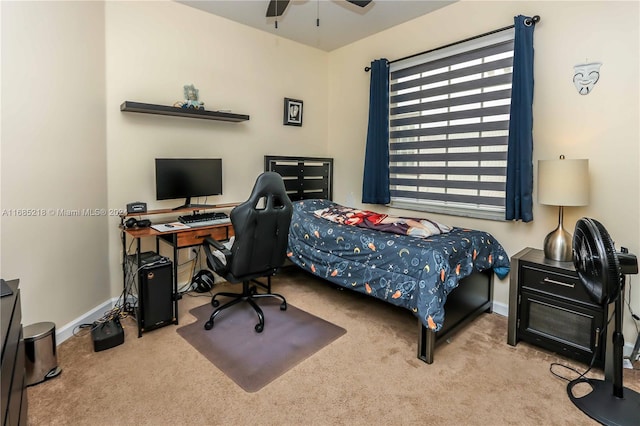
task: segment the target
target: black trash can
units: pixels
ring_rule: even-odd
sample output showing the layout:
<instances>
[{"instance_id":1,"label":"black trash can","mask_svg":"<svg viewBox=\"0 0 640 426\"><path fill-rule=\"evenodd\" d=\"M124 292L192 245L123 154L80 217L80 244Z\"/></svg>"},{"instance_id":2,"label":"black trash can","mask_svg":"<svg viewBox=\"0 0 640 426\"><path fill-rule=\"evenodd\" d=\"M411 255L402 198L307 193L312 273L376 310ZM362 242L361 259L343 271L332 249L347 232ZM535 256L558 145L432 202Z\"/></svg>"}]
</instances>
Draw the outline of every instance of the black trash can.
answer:
<instances>
[{"instance_id":1,"label":"black trash can","mask_svg":"<svg viewBox=\"0 0 640 426\"><path fill-rule=\"evenodd\" d=\"M55 324L52 322L41 322L26 326L23 331L24 335L25 353L26 381L27 386L35 385L60 374L61 370L58 366L57 361L55 331Z\"/></svg>"}]
</instances>

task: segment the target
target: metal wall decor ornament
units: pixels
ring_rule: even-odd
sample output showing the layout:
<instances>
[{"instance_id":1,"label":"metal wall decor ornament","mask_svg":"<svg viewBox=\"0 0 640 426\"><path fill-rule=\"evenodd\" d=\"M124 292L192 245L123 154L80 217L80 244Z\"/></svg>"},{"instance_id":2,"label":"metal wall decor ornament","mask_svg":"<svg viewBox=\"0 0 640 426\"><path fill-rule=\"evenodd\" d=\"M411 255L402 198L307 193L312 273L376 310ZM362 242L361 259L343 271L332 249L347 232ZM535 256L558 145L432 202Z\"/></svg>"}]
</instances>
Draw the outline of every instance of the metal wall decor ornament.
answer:
<instances>
[{"instance_id":1,"label":"metal wall decor ornament","mask_svg":"<svg viewBox=\"0 0 640 426\"><path fill-rule=\"evenodd\" d=\"M283 125L302 126L303 112L303 101L295 99L288 98L284 98L284 112Z\"/></svg>"},{"instance_id":2,"label":"metal wall decor ornament","mask_svg":"<svg viewBox=\"0 0 640 426\"><path fill-rule=\"evenodd\" d=\"M603 63L589 63L585 64L574 65L574 71L573 82L580 95L587 95L592 91L600 76L600 68Z\"/></svg>"}]
</instances>

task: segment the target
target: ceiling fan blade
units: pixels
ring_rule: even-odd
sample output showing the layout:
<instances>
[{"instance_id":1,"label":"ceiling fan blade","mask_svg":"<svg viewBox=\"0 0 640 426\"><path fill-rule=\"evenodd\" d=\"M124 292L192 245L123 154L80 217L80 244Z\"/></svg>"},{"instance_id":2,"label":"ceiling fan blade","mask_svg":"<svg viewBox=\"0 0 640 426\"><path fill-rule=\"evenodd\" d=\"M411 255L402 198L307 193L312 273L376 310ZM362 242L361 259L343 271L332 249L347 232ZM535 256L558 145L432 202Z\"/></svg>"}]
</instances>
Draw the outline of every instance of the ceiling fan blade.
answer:
<instances>
[{"instance_id":1,"label":"ceiling fan blade","mask_svg":"<svg viewBox=\"0 0 640 426\"><path fill-rule=\"evenodd\" d=\"M272 17L281 16L284 12L288 5L291 0L270 0L266 13L266 17Z\"/></svg>"},{"instance_id":2,"label":"ceiling fan blade","mask_svg":"<svg viewBox=\"0 0 640 426\"><path fill-rule=\"evenodd\" d=\"M351 3L360 7L365 7L373 0L345 0L350 3Z\"/></svg>"}]
</instances>

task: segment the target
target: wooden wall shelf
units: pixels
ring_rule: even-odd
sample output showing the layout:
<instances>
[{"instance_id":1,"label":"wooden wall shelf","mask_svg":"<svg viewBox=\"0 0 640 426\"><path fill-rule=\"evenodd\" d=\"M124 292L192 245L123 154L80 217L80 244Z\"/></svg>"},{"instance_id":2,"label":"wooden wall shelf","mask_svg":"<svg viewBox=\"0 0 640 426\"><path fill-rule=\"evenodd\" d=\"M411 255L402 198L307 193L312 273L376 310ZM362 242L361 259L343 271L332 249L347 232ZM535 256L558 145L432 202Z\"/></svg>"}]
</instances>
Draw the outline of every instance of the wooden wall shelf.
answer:
<instances>
[{"instance_id":1,"label":"wooden wall shelf","mask_svg":"<svg viewBox=\"0 0 640 426\"><path fill-rule=\"evenodd\" d=\"M196 109L188 109L176 107L151 104L129 101L124 101L120 107L121 111L174 116L232 122L239 122L249 120L249 115L231 113Z\"/></svg>"}]
</instances>

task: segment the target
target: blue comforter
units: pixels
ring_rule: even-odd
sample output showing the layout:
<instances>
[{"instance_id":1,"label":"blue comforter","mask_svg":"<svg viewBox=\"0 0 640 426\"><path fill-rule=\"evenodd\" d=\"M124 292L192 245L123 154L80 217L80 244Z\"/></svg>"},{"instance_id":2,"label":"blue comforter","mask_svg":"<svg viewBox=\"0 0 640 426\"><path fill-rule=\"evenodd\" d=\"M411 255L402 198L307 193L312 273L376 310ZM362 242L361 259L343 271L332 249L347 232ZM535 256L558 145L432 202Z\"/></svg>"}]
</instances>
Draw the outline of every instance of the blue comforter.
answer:
<instances>
[{"instance_id":1,"label":"blue comforter","mask_svg":"<svg viewBox=\"0 0 640 426\"><path fill-rule=\"evenodd\" d=\"M316 216L313 211L339 206L328 200L313 199L295 202L289 235L288 256L292 262L316 275L334 283L411 310L426 327L438 332L444 321L444 306L448 294L457 287L460 280L476 271L491 269L502 279L509 273L509 258L501 245L487 232L454 227L450 232L423 238L384 232L336 223Z\"/></svg>"}]
</instances>

